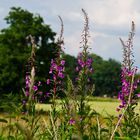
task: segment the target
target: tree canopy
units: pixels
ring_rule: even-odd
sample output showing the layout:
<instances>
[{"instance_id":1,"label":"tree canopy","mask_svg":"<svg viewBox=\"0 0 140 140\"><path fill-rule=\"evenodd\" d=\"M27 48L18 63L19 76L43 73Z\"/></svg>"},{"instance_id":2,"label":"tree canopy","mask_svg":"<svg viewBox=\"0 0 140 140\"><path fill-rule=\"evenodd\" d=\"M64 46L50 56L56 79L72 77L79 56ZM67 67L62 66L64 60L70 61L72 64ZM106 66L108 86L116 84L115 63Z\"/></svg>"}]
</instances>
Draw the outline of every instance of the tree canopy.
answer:
<instances>
[{"instance_id":1,"label":"tree canopy","mask_svg":"<svg viewBox=\"0 0 140 140\"><path fill-rule=\"evenodd\" d=\"M30 56L31 46L26 40L26 37L31 34L31 35L35 37L36 44L39 44L36 48L36 60L37 69L36 71L37 79L43 80L46 79L47 74L49 69L50 61L51 59L55 57L56 49L55 37L56 33L52 31L52 30L49 25L46 25L43 20L43 19L40 15L36 14L36 15L30 12L19 7L18 8L14 7L12 7L7 17L5 18L6 22L9 26L6 28L1 30L0 35L0 92L3 93L7 93L12 91L17 92L22 89L24 81L24 77L26 72L26 68L25 66L27 63L29 56Z\"/></svg>"},{"instance_id":2,"label":"tree canopy","mask_svg":"<svg viewBox=\"0 0 140 140\"><path fill-rule=\"evenodd\" d=\"M113 59L105 60L103 60L103 58L95 54L91 54L90 56L93 60L94 61L93 66L93 75L91 76L93 76L92 80L93 78L93 82L95 85L95 90L94 95L99 96L107 95L110 96L116 96L118 93L120 89L120 80L121 68L121 64L117 61Z\"/></svg>"}]
</instances>

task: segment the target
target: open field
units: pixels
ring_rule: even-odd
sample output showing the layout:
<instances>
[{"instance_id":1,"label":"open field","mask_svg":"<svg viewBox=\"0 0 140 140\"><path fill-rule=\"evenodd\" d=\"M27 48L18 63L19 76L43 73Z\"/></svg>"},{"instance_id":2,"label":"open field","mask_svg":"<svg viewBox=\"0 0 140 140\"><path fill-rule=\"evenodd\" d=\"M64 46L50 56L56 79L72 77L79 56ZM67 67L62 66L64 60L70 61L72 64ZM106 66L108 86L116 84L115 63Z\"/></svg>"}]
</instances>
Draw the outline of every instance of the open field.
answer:
<instances>
[{"instance_id":1,"label":"open field","mask_svg":"<svg viewBox=\"0 0 140 140\"><path fill-rule=\"evenodd\" d=\"M96 98L98 97L94 98L93 97L89 99L88 103L91 107L91 109L96 110L96 111L104 116L108 115L106 114L117 116L119 115L119 112L116 111L116 109L119 105L120 104L118 100L117 99L105 98ZM47 111L51 109L51 104L37 104L36 108L38 109L36 110L41 110L41 109L45 111ZM140 107L140 101L138 105L136 108L136 112L139 113L140 113L139 109ZM58 109L62 108L61 107L61 102L62 101L58 100Z\"/></svg>"}]
</instances>

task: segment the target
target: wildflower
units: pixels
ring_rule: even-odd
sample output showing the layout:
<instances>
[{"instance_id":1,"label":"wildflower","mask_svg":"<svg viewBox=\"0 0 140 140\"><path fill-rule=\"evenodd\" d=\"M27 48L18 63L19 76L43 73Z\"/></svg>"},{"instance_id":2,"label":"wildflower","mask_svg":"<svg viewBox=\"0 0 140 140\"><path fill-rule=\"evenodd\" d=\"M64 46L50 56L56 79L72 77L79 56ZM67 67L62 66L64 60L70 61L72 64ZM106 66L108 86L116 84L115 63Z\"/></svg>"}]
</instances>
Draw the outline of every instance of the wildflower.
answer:
<instances>
[{"instance_id":1,"label":"wildflower","mask_svg":"<svg viewBox=\"0 0 140 140\"><path fill-rule=\"evenodd\" d=\"M48 92L46 92L46 96L49 97L50 93Z\"/></svg>"},{"instance_id":2,"label":"wildflower","mask_svg":"<svg viewBox=\"0 0 140 140\"><path fill-rule=\"evenodd\" d=\"M38 89L38 87L34 85L33 88L34 91L37 91Z\"/></svg>"},{"instance_id":3,"label":"wildflower","mask_svg":"<svg viewBox=\"0 0 140 140\"><path fill-rule=\"evenodd\" d=\"M136 97L140 97L140 93L136 95L138 96Z\"/></svg>"},{"instance_id":4,"label":"wildflower","mask_svg":"<svg viewBox=\"0 0 140 140\"><path fill-rule=\"evenodd\" d=\"M56 79L56 75L53 75L53 80L56 81L57 77Z\"/></svg>"},{"instance_id":5,"label":"wildflower","mask_svg":"<svg viewBox=\"0 0 140 140\"><path fill-rule=\"evenodd\" d=\"M50 69L49 74L52 74L52 69Z\"/></svg>"},{"instance_id":6,"label":"wildflower","mask_svg":"<svg viewBox=\"0 0 140 140\"><path fill-rule=\"evenodd\" d=\"M41 86L41 81L39 81L38 84L38 86Z\"/></svg>"},{"instance_id":7,"label":"wildflower","mask_svg":"<svg viewBox=\"0 0 140 140\"><path fill-rule=\"evenodd\" d=\"M86 62L86 64L89 68L90 67L92 63L92 59L90 58L88 58Z\"/></svg>"},{"instance_id":8,"label":"wildflower","mask_svg":"<svg viewBox=\"0 0 140 140\"><path fill-rule=\"evenodd\" d=\"M25 80L26 84L26 88L28 88L30 84L30 76L28 75L27 74Z\"/></svg>"},{"instance_id":9,"label":"wildflower","mask_svg":"<svg viewBox=\"0 0 140 140\"><path fill-rule=\"evenodd\" d=\"M130 33L128 40L126 44L120 39L121 42L123 46L123 59L121 71L121 76L122 88L120 92L119 91L118 99L121 100L121 106L120 104L119 109L125 108L127 105L128 104L132 103L133 99L135 100L134 97L135 97L134 92L138 85L139 81L140 80L135 80L134 78L136 74L137 70L137 69L138 68L133 66L134 62L133 57L134 57L133 54L132 49L133 51L133 43L134 31L133 29ZM137 94L137 97L140 97L140 94ZM132 23L132 27L134 26Z\"/></svg>"},{"instance_id":10,"label":"wildflower","mask_svg":"<svg viewBox=\"0 0 140 140\"><path fill-rule=\"evenodd\" d=\"M60 62L63 67L65 64L65 60L61 60L61 62Z\"/></svg>"},{"instance_id":11,"label":"wildflower","mask_svg":"<svg viewBox=\"0 0 140 140\"><path fill-rule=\"evenodd\" d=\"M27 90L26 89L25 94L26 97L29 96L29 91Z\"/></svg>"},{"instance_id":12,"label":"wildflower","mask_svg":"<svg viewBox=\"0 0 140 140\"><path fill-rule=\"evenodd\" d=\"M74 125L76 121L72 118L69 120L69 123L72 125Z\"/></svg>"},{"instance_id":13,"label":"wildflower","mask_svg":"<svg viewBox=\"0 0 140 140\"><path fill-rule=\"evenodd\" d=\"M77 73L79 71L79 67L77 65L76 69Z\"/></svg>"},{"instance_id":14,"label":"wildflower","mask_svg":"<svg viewBox=\"0 0 140 140\"><path fill-rule=\"evenodd\" d=\"M93 71L93 69L91 68L89 70L91 74Z\"/></svg>"},{"instance_id":15,"label":"wildflower","mask_svg":"<svg viewBox=\"0 0 140 140\"><path fill-rule=\"evenodd\" d=\"M22 104L25 105L26 104L26 100L22 100Z\"/></svg>"},{"instance_id":16,"label":"wildflower","mask_svg":"<svg viewBox=\"0 0 140 140\"><path fill-rule=\"evenodd\" d=\"M50 83L50 79L46 79L48 80L46 82L48 86Z\"/></svg>"},{"instance_id":17,"label":"wildflower","mask_svg":"<svg viewBox=\"0 0 140 140\"><path fill-rule=\"evenodd\" d=\"M80 58L78 58L78 64L83 68L85 65L84 61Z\"/></svg>"},{"instance_id":18,"label":"wildflower","mask_svg":"<svg viewBox=\"0 0 140 140\"><path fill-rule=\"evenodd\" d=\"M59 72L58 74L58 78L59 77L63 79L64 78L64 74L61 72Z\"/></svg>"}]
</instances>

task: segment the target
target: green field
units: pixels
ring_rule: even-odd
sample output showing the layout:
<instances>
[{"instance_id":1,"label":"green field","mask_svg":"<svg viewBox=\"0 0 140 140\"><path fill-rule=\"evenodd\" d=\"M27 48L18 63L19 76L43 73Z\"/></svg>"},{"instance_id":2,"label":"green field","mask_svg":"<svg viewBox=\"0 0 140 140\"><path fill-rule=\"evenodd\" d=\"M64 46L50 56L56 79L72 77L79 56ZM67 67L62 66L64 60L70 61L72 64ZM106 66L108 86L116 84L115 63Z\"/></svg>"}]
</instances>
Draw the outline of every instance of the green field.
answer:
<instances>
[{"instance_id":1,"label":"green field","mask_svg":"<svg viewBox=\"0 0 140 140\"><path fill-rule=\"evenodd\" d=\"M89 99L88 104L90 105L91 109L96 110L96 111L104 116L108 115L107 114L111 115L118 116L120 112L117 112L116 109L119 105L119 101L117 99L105 98L96 98L98 97L94 98L93 97ZM51 109L51 105L49 104L37 104L36 108L37 110L41 110L41 109L45 111L47 111ZM136 108L136 112L139 113L140 113L139 109L140 107L140 102ZM56 101L58 102L58 109L62 108L61 107L61 102L60 100Z\"/></svg>"}]
</instances>

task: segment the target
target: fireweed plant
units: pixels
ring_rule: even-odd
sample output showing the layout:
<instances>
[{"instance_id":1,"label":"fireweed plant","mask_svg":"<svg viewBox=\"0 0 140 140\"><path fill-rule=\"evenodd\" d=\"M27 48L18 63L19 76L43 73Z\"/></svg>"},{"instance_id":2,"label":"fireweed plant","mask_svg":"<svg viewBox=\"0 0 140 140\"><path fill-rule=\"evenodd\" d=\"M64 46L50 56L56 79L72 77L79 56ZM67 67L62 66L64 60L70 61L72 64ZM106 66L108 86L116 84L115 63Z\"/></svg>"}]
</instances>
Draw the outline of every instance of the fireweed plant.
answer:
<instances>
[{"instance_id":1,"label":"fireweed plant","mask_svg":"<svg viewBox=\"0 0 140 140\"><path fill-rule=\"evenodd\" d=\"M56 108L56 104L55 101L58 96L59 93L63 92L63 84L64 74L65 66L64 68L65 62L64 58L63 60L62 57L62 46L64 42L63 39L63 22L60 16L59 17L59 18L61 22L61 32L57 42L57 51L56 58L51 60L51 64L49 74L51 75L52 79L47 79L46 83L47 85L52 84L52 89L48 92L47 93L48 97L50 93L51 95L52 93L52 101L53 105L52 108L54 109Z\"/></svg>"},{"instance_id":2,"label":"fireweed plant","mask_svg":"<svg viewBox=\"0 0 140 140\"><path fill-rule=\"evenodd\" d=\"M53 59L51 60L51 64L49 74L51 78L46 80L46 85L51 85L51 87L50 91L46 92L46 96L51 96L52 98L52 102L50 114L50 118L51 130L47 129L50 135L50 138L54 138L52 139L56 140L58 139L58 127L57 123L58 115L58 111L56 109L57 106L56 101L57 97L58 99L59 94L63 94L64 93L63 84L64 86L63 80L65 76L64 74L65 70L65 61L62 57L62 52L63 54L62 48L64 43L63 34L63 22L61 17L59 15L59 17L61 24L61 29L60 34L57 40L57 51L55 59ZM52 133L49 132L53 131L52 132Z\"/></svg>"},{"instance_id":3,"label":"fireweed plant","mask_svg":"<svg viewBox=\"0 0 140 140\"><path fill-rule=\"evenodd\" d=\"M62 106L63 114L62 112L63 117L61 117L61 121L60 128L61 132L60 133L61 139L83 139L86 135L87 137L86 132L88 132L84 130L85 127L89 127L88 124L88 118L90 118L89 113L91 111L90 107L86 104L87 102L86 98L90 91L90 94L93 93L93 90L89 90L92 88L89 88L90 84L90 75L92 72L92 60L93 59L89 58L89 49L90 49L88 44L89 32L89 23L87 14L82 8L82 11L84 15L85 24L84 25L84 29L82 35L82 42L81 40L82 47L82 51L83 52L79 53L77 60L78 58L77 66L75 69L76 72L78 76L77 75L76 82L78 84L74 85L69 76L67 76L67 79L65 91L65 96L63 100L62 101Z\"/></svg>"},{"instance_id":4,"label":"fireweed plant","mask_svg":"<svg viewBox=\"0 0 140 140\"><path fill-rule=\"evenodd\" d=\"M115 133L117 129L121 123L121 121L124 117L124 123L128 124L127 125L127 128L129 131L129 135L133 131L132 128L129 128L128 125L131 126L132 126L133 123L138 115L139 114L135 113L135 109L138 104L138 98L140 94L136 94L135 89L136 91L139 81L139 80L135 78L137 71L137 67L135 66L134 65L133 45L133 40L135 33L135 25L133 21L132 22L131 31L129 34L128 41L127 39L126 44L120 37L121 44L122 42L123 50L123 58L121 70L121 79L122 85L121 90L118 95L118 99L122 102L121 103L117 109L117 111L121 111L123 112L119 115L119 119L117 124L116 125L114 132L113 132L111 137L110 140L112 140Z\"/></svg>"},{"instance_id":5,"label":"fireweed plant","mask_svg":"<svg viewBox=\"0 0 140 140\"><path fill-rule=\"evenodd\" d=\"M31 53L30 57L28 61L26 76L25 79L25 84L26 84L24 92L26 99L25 99L21 102L23 102L23 107L24 111L22 112L32 114L34 112L35 108L35 93L38 89L37 85L36 87L35 84L35 45L36 47L34 38L30 35L27 38L27 40L31 42L31 48L32 46Z\"/></svg>"},{"instance_id":6,"label":"fireweed plant","mask_svg":"<svg viewBox=\"0 0 140 140\"><path fill-rule=\"evenodd\" d=\"M86 97L89 95L93 94L93 86L91 89L89 82L90 84L90 74L92 74L92 64L93 60L90 58L89 57L89 51L90 49L88 40L90 36L89 35L89 21L88 16L84 9L82 9L82 11L84 15L84 21L85 19L84 28L82 34L82 41L80 43L82 44L81 49L82 47L82 51L78 56L78 67L77 65L76 70L78 73L78 77L76 78L77 82L77 89L76 93L79 99L78 99L79 101L77 102L78 108L78 113L80 117L79 118L79 124L81 135L85 134L84 133L84 123L86 116L90 111L90 108L88 113L87 112L87 108L90 106L87 106L86 101Z\"/></svg>"}]
</instances>

